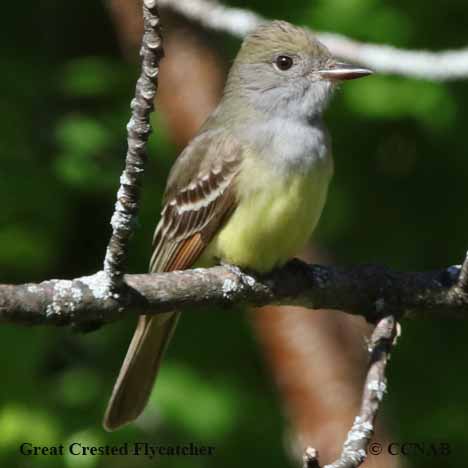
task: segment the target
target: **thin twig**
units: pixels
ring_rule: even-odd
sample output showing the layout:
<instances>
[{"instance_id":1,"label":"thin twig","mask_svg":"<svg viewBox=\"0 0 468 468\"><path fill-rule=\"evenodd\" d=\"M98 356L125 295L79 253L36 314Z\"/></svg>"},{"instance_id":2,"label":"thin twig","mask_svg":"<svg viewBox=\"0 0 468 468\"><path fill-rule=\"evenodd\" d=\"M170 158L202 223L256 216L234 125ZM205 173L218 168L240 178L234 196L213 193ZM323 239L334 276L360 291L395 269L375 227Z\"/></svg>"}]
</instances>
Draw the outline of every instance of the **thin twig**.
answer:
<instances>
[{"instance_id":1,"label":"thin twig","mask_svg":"<svg viewBox=\"0 0 468 468\"><path fill-rule=\"evenodd\" d=\"M355 419L351 429L343 446L341 457L331 464L324 466L324 468L356 468L364 462L367 456L369 444L374 432L374 422L381 402L386 391L386 381L385 372L392 348L396 340L398 324L394 316L388 316L381 319L377 324L371 337L369 344L370 361L364 387L360 413ZM318 455L314 449L310 448L305 450L304 461L304 468L319 468Z\"/></svg>"},{"instance_id":2,"label":"thin twig","mask_svg":"<svg viewBox=\"0 0 468 468\"><path fill-rule=\"evenodd\" d=\"M468 296L457 289L459 266L431 272L396 272L380 266L362 266L346 268L329 266L309 265L296 260L269 274L262 276L243 272L233 267L220 266L211 268L152 274L124 275L124 284L117 299L107 293L107 275L103 272L72 280L51 280L36 284L14 285L0 285L0 321L26 325L78 325L93 322L103 323L118 320L124 314L153 314L194 306L204 308L208 306L261 305L273 304L298 305L314 309L335 309L362 316L374 323L387 314L410 318L468 318Z\"/></svg>"},{"instance_id":3,"label":"thin twig","mask_svg":"<svg viewBox=\"0 0 468 468\"><path fill-rule=\"evenodd\" d=\"M334 55L340 58L361 64L381 73L385 73L430 80L454 80L468 78L468 47L457 50L449 50L438 52L430 52L422 50L407 50L385 45L369 44L356 41L339 34L324 32L317 32L318 38L326 44ZM266 19L249 10L229 7L223 5L214 0L160 0L159 4L172 9L192 20L197 21L204 26L215 30L227 32L242 38Z\"/></svg>"},{"instance_id":4,"label":"thin twig","mask_svg":"<svg viewBox=\"0 0 468 468\"><path fill-rule=\"evenodd\" d=\"M144 26L144 32L140 54L142 58L141 67L141 73L136 85L135 96L131 103L132 115L127 127L128 135L128 149L126 157L125 168L120 179L120 187L117 194L117 200L111 222L113 230L107 249L104 261L104 270L107 276L109 289L114 292L121 288L128 251L128 244L137 219L139 198L147 155L146 150L146 144L151 132L150 117L157 88L157 81L159 70L159 62L163 56L162 39L160 32L160 22L155 0L145 0L143 4Z\"/></svg>"}]
</instances>

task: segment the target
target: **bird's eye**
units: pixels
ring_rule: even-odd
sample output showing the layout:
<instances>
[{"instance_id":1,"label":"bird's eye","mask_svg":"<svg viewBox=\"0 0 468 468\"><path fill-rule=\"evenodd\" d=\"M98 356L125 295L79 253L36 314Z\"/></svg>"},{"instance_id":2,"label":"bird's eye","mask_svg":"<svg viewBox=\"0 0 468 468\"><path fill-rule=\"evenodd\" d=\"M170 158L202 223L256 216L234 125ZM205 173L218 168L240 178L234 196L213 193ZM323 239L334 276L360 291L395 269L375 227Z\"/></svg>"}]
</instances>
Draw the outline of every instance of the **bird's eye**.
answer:
<instances>
[{"instance_id":1,"label":"bird's eye","mask_svg":"<svg viewBox=\"0 0 468 468\"><path fill-rule=\"evenodd\" d=\"M289 56L285 55L281 55L276 58L275 62L275 66L281 71L285 71L290 69L293 65L293 59Z\"/></svg>"}]
</instances>

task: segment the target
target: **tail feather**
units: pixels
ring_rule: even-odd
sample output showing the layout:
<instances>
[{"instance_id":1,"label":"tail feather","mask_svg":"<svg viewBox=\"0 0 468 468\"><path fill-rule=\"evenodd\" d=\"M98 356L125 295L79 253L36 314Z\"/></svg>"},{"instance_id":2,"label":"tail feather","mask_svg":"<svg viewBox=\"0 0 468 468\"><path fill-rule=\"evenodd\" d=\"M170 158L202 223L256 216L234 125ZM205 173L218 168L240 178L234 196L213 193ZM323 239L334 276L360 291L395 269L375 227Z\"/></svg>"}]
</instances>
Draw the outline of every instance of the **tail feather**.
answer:
<instances>
[{"instance_id":1,"label":"tail feather","mask_svg":"<svg viewBox=\"0 0 468 468\"><path fill-rule=\"evenodd\" d=\"M115 385L104 417L103 425L106 430L111 431L134 420L140 415L147 403L164 354L176 326L179 316L178 311L154 316L141 316L138 323Z\"/></svg>"}]
</instances>

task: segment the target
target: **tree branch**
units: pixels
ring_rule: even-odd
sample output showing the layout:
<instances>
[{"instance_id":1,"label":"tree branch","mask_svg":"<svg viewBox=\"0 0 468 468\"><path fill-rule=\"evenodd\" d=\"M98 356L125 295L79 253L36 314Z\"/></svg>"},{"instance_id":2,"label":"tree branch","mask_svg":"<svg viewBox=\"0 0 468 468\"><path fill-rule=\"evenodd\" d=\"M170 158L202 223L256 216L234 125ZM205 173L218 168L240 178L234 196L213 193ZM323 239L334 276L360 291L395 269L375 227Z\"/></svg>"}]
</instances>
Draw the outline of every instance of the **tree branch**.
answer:
<instances>
[{"instance_id":1,"label":"tree branch","mask_svg":"<svg viewBox=\"0 0 468 468\"><path fill-rule=\"evenodd\" d=\"M379 320L372 334L369 344L370 362L364 387L360 413L355 419L351 429L344 444L340 458L333 463L323 468L356 468L364 462L367 456L367 448L374 432L374 422L381 402L386 391L386 381L385 372L392 348L395 343L398 332L398 324L394 317L390 315ZM318 460L318 453L315 449L308 447L304 455L304 468L320 468Z\"/></svg>"},{"instance_id":2,"label":"tree branch","mask_svg":"<svg viewBox=\"0 0 468 468\"><path fill-rule=\"evenodd\" d=\"M136 85L135 96L131 103L132 115L127 127L128 135L128 149L126 157L125 168L120 179L120 187L117 194L117 200L111 222L113 230L107 249L104 261L104 270L107 275L108 283L108 289L115 293L122 284L124 271L128 250L128 245L137 217L140 194L145 164L147 159L146 148L146 143L151 132L150 115L154 107L153 103L157 88L157 79L159 71L159 63L163 55L159 18L155 0L143 0L144 32L140 54L142 58L141 73Z\"/></svg>"},{"instance_id":3,"label":"tree branch","mask_svg":"<svg viewBox=\"0 0 468 468\"><path fill-rule=\"evenodd\" d=\"M313 309L329 309L340 310L365 317L368 321L375 322L389 313L397 317L418 318L430 317L445 318L468 318L468 295L459 287L458 278L460 267L451 267L441 270L425 272L397 272L381 266L360 266L347 268L331 266L309 265L294 259L282 268L263 276L243 272L235 267L225 266L165 273L125 275L123 285L118 296L108 295L106 272L99 272L91 276L67 280L51 280L36 284L12 285L0 285L0 321L26 325L63 325L84 326L118 320L125 314L154 314L191 306L201 307L216 306L284 304L299 305Z\"/></svg>"},{"instance_id":4,"label":"tree branch","mask_svg":"<svg viewBox=\"0 0 468 468\"><path fill-rule=\"evenodd\" d=\"M468 47L457 50L450 50L438 52L431 52L420 50L406 50L384 45L369 44L356 41L339 34L324 32L317 32L317 36L328 46L332 53L343 59L361 64L378 72L431 80L454 80L468 78ZM197 21L204 26L216 30L228 32L238 37L243 37L266 19L248 10L224 6L213 0L160 0L158 4L172 9L192 20Z\"/></svg>"}]
</instances>

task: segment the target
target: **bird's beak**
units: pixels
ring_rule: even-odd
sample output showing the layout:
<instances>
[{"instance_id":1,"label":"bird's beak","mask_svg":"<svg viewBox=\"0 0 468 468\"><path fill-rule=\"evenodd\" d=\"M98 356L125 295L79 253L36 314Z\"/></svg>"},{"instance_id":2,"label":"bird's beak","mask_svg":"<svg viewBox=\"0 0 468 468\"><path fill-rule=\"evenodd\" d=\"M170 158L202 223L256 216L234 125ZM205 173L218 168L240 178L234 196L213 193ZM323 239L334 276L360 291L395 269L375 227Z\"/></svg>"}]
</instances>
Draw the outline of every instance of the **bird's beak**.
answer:
<instances>
[{"instance_id":1,"label":"bird's beak","mask_svg":"<svg viewBox=\"0 0 468 468\"><path fill-rule=\"evenodd\" d=\"M368 69L345 63L336 62L325 68L318 71L319 74L322 78L332 80L349 80L364 77L373 74L373 71Z\"/></svg>"}]
</instances>

